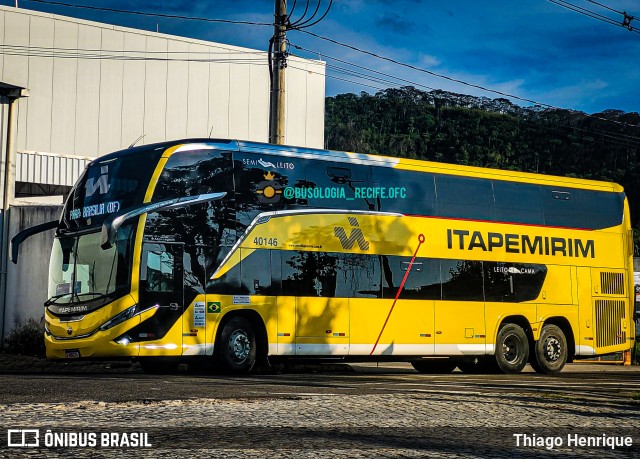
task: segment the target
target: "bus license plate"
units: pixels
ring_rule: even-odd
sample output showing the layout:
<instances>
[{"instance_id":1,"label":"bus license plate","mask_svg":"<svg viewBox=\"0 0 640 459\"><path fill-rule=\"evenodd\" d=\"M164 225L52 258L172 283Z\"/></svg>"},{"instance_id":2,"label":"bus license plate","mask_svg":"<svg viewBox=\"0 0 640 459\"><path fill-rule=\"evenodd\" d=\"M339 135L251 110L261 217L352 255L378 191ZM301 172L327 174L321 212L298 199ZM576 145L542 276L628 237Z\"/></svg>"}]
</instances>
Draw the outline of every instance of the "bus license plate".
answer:
<instances>
[{"instance_id":1,"label":"bus license plate","mask_svg":"<svg viewBox=\"0 0 640 459\"><path fill-rule=\"evenodd\" d=\"M80 358L80 353L78 349L71 349L69 350L65 350L65 358L70 358L68 359L76 358Z\"/></svg>"}]
</instances>

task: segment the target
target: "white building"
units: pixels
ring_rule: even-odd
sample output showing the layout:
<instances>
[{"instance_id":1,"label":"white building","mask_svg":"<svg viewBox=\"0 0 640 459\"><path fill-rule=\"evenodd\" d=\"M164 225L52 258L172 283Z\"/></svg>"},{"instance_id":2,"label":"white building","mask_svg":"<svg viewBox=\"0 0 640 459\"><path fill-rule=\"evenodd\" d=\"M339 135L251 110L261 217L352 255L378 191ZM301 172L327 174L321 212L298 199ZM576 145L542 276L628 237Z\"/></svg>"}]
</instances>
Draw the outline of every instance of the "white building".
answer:
<instances>
[{"instance_id":1,"label":"white building","mask_svg":"<svg viewBox=\"0 0 640 459\"><path fill-rule=\"evenodd\" d=\"M4 177L8 177L8 202L0 195L2 207L30 202L60 204L88 161L98 156L127 147L142 136L137 145L190 137L205 137L268 141L269 96L270 90L267 54L262 51L98 23L0 5L0 178L3 191L7 188ZM286 109L285 138L287 144L323 148L324 139L324 100L325 70L323 62L290 57L286 80ZM40 316L46 295L46 276L52 233L31 238L21 251L21 273L11 264L0 288L0 321L4 320L5 337L17 320ZM12 219L10 235L5 223L4 242L23 226ZM7 251L3 250L2 260L6 267ZM10 126L10 105L14 115ZM15 195L12 184L15 179Z\"/></svg>"}]
</instances>

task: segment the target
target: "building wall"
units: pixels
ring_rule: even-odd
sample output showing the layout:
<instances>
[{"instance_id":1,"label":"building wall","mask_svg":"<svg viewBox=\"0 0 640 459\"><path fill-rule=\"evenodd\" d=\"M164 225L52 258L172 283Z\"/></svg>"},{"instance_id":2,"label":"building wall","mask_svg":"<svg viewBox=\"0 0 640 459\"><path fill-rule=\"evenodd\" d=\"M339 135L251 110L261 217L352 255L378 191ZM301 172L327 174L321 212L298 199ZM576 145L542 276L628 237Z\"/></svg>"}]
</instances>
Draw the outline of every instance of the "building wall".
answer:
<instances>
[{"instance_id":1,"label":"building wall","mask_svg":"<svg viewBox=\"0 0 640 459\"><path fill-rule=\"evenodd\" d=\"M7 142L9 107L9 101L0 99L0 209L2 209L4 198L5 165L7 154L6 150ZM1 235L1 229L0 231L0 237Z\"/></svg>"},{"instance_id":2,"label":"building wall","mask_svg":"<svg viewBox=\"0 0 640 459\"><path fill-rule=\"evenodd\" d=\"M4 310L4 337L6 338L19 322L32 318L39 320L44 314L43 304L47 297L47 290L49 257L53 241L54 231L46 231L30 237L20 248L18 264L9 263L8 270L6 301L7 306ZM13 235L21 229L59 219L62 206L15 206L10 208L10 234Z\"/></svg>"},{"instance_id":3,"label":"building wall","mask_svg":"<svg viewBox=\"0 0 640 459\"><path fill-rule=\"evenodd\" d=\"M23 48L7 48L0 56L0 81L28 88L31 96L20 101L17 132L17 152L35 152L94 157L126 147L144 133L141 144L188 137L215 137L268 142L269 94L269 75L266 52L97 23L10 7L0 7L0 45ZM291 57L287 71L286 88L286 144L322 148L324 135L324 63Z\"/></svg>"}]
</instances>

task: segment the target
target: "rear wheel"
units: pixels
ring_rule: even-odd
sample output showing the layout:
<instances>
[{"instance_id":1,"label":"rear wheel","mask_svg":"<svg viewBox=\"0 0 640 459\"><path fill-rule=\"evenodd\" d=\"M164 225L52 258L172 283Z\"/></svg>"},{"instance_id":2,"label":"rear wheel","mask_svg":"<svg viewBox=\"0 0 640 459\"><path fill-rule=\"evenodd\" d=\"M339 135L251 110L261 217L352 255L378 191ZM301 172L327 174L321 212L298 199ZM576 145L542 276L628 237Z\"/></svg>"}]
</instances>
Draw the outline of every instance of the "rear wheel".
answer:
<instances>
[{"instance_id":1,"label":"rear wheel","mask_svg":"<svg viewBox=\"0 0 640 459\"><path fill-rule=\"evenodd\" d=\"M529 343L525 332L518 324L506 324L500 330L497 336L496 343L495 357L497 365L503 373L511 374L520 373L527 363L529 358Z\"/></svg>"},{"instance_id":2,"label":"rear wheel","mask_svg":"<svg viewBox=\"0 0 640 459\"><path fill-rule=\"evenodd\" d=\"M561 329L555 325L545 325L542 330L539 340L534 344L534 354L531 359L531 364L537 373L552 374L559 373L563 368L566 363L568 356L568 349L566 337Z\"/></svg>"},{"instance_id":3,"label":"rear wheel","mask_svg":"<svg viewBox=\"0 0 640 459\"><path fill-rule=\"evenodd\" d=\"M443 374L450 373L456 368L457 364L454 360L447 358L443 359L423 360L412 361L411 364L418 372L426 374Z\"/></svg>"},{"instance_id":4,"label":"rear wheel","mask_svg":"<svg viewBox=\"0 0 640 459\"><path fill-rule=\"evenodd\" d=\"M217 347L217 353L220 363L225 370L236 373L249 373L256 363L257 349L256 337L254 329L251 323L243 317L234 317L225 324L221 333Z\"/></svg>"}]
</instances>

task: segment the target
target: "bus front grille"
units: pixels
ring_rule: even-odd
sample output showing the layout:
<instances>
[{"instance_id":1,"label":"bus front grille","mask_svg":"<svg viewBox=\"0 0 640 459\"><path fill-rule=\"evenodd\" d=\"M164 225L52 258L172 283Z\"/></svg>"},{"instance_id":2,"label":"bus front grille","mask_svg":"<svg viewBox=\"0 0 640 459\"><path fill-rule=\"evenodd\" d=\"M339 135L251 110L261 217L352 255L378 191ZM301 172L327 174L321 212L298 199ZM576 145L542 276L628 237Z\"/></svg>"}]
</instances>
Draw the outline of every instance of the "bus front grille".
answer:
<instances>
[{"instance_id":1,"label":"bus front grille","mask_svg":"<svg viewBox=\"0 0 640 459\"><path fill-rule=\"evenodd\" d=\"M605 295L625 295L624 273L609 272L601 272L600 275L601 289L601 293Z\"/></svg>"},{"instance_id":2,"label":"bus front grille","mask_svg":"<svg viewBox=\"0 0 640 459\"><path fill-rule=\"evenodd\" d=\"M596 347L604 347L624 344L626 341L626 331L623 331L622 322L626 316L625 301L605 300L595 300L596 331Z\"/></svg>"}]
</instances>

